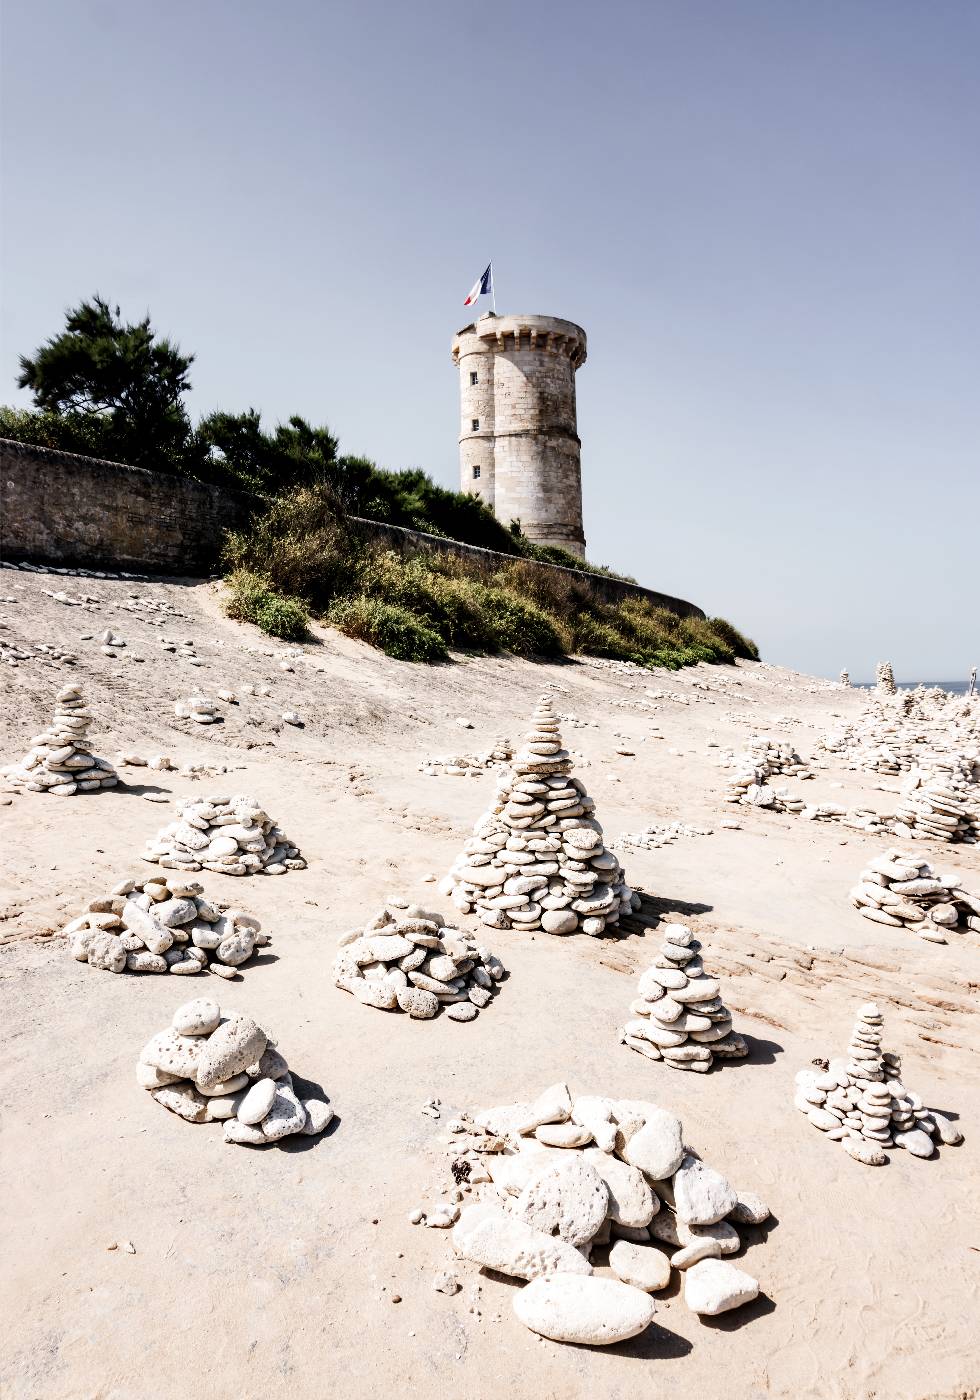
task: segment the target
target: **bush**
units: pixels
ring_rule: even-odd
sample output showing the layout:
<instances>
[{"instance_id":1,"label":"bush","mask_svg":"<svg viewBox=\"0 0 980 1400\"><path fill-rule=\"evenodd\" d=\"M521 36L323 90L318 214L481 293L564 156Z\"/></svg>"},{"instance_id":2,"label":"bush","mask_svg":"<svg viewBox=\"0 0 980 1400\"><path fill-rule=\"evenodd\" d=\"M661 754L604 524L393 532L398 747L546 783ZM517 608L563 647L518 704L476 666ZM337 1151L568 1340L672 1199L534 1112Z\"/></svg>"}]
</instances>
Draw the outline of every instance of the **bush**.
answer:
<instances>
[{"instance_id":1,"label":"bush","mask_svg":"<svg viewBox=\"0 0 980 1400\"><path fill-rule=\"evenodd\" d=\"M301 641L310 639L309 616L304 606L296 599L285 597L271 589L262 577L244 570L238 570L227 579L228 592L224 605L226 614L233 619L251 622L270 635L290 641Z\"/></svg>"},{"instance_id":2,"label":"bush","mask_svg":"<svg viewBox=\"0 0 980 1400\"><path fill-rule=\"evenodd\" d=\"M394 659L429 663L448 660L448 651L441 637L419 618L404 608L364 593L336 600L327 614L327 620L346 634L376 646Z\"/></svg>"}]
</instances>

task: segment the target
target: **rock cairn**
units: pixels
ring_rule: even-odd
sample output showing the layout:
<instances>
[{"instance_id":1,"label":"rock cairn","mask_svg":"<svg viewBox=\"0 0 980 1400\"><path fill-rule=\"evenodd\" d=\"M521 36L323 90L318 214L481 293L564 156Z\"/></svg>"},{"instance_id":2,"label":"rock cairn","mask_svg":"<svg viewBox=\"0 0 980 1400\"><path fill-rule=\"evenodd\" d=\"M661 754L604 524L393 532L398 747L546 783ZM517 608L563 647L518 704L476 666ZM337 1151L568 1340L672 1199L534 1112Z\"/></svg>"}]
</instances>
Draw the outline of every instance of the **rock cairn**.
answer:
<instances>
[{"instance_id":1,"label":"rock cairn","mask_svg":"<svg viewBox=\"0 0 980 1400\"><path fill-rule=\"evenodd\" d=\"M597 937L640 904L627 885L617 857L605 848L601 826L593 816L594 804L580 781L571 776L572 761L563 743L550 695L540 697L522 746L500 777L495 804L479 822L442 887L462 913L474 912L488 928L543 930L553 934L583 933Z\"/></svg>"},{"instance_id":2,"label":"rock cairn","mask_svg":"<svg viewBox=\"0 0 980 1400\"><path fill-rule=\"evenodd\" d=\"M403 909L384 908L363 926L341 934L334 970L335 983L363 1004L388 1011L401 1010L416 1019L432 1019L445 1007L447 1016L454 1021L472 1021L491 1001L497 985L505 974L501 961L469 934L447 925L441 914L410 905Z\"/></svg>"},{"instance_id":3,"label":"rock cairn","mask_svg":"<svg viewBox=\"0 0 980 1400\"><path fill-rule=\"evenodd\" d=\"M849 673L846 669L840 671L839 682L841 686L849 688L851 685Z\"/></svg>"},{"instance_id":4,"label":"rock cairn","mask_svg":"<svg viewBox=\"0 0 980 1400\"><path fill-rule=\"evenodd\" d=\"M814 779L814 772L788 741L775 742L759 736L752 736L742 754L728 756L722 761L735 769L726 786L724 798L727 802L801 812L806 805L804 799L790 795L788 789L775 789L768 780L775 776L791 776L805 780Z\"/></svg>"},{"instance_id":5,"label":"rock cairn","mask_svg":"<svg viewBox=\"0 0 980 1400\"><path fill-rule=\"evenodd\" d=\"M795 1106L806 1114L811 1124L842 1145L852 1158L867 1165L882 1165L887 1161L885 1148L904 1148L916 1156L927 1158L933 1155L934 1139L951 1146L962 1142L962 1134L945 1116L925 1108L919 1095L907 1090L901 1080L901 1059L897 1054L882 1050L883 1017L875 1002L861 1006L851 1036L846 1059L814 1061L825 1068L805 1069L796 1074Z\"/></svg>"},{"instance_id":6,"label":"rock cairn","mask_svg":"<svg viewBox=\"0 0 980 1400\"><path fill-rule=\"evenodd\" d=\"M946 943L946 932L969 930L980 933L980 897L964 889L955 879L945 878L935 872L930 864L897 849L892 849L872 861L861 873L858 884L850 891L851 902L861 915L874 922L905 928L932 942Z\"/></svg>"},{"instance_id":7,"label":"rock cairn","mask_svg":"<svg viewBox=\"0 0 980 1400\"><path fill-rule=\"evenodd\" d=\"M594 1345L613 1344L645 1330L656 1310L651 1294L669 1287L672 1267L683 1276L685 1303L695 1313L712 1317L756 1298L759 1283L727 1260L744 1245L738 1227L757 1225L769 1218L768 1206L754 1193L739 1191L684 1144L681 1120L653 1103L588 1096L572 1098L566 1084L555 1084L532 1103L517 1103L464 1115L448 1124L454 1186L413 1213L412 1222L452 1229L451 1241L457 1259L528 1283L512 1296L515 1315L531 1330L556 1341ZM596 1277L593 1265L607 1260L615 1278Z\"/></svg>"},{"instance_id":8,"label":"rock cairn","mask_svg":"<svg viewBox=\"0 0 980 1400\"><path fill-rule=\"evenodd\" d=\"M667 925L659 955L638 981L639 996L630 1005L631 1018L621 1032L621 1042L652 1060L661 1060L670 1067L704 1073L710 1069L714 1058L733 1059L745 1057L749 1051L743 1038L732 1031L731 1013L723 1004L718 981L706 975L700 955L702 946L689 929L679 924Z\"/></svg>"},{"instance_id":9,"label":"rock cairn","mask_svg":"<svg viewBox=\"0 0 980 1400\"><path fill-rule=\"evenodd\" d=\"M507 738L497 738L491 748L479 754L461 753L436 755L425 758L419 765L419 771L428 776L478 777L487 770L508 763L513 756L513 746Z\"/></svg>"},{"instance_id":10,"label":"rock cairn","mask_svg":"<svg viewBox=\"0 0 980 1400\"><path fill-rule=\"evenodd\" d=\"M875 681L876 689L884 695L895 695L897 690L891 663L886 661L877 663Z\"/></svg>"},{"instance_id":11,"label":"rock cairn","mask_svg":"<svg viewBox=\"0 0 980 1400\"><path fill-rule=\"evenodd\" d=\"M129 879L118 883L107 896L91 899L84 913L63 928L73 957L89 966L116 973L145 972L190 975L208 971L230 980L258 948L271 942L257 918L204 897L201 884L162 874L142 879Z\"/></svg>"},{"instance_id":12,"label":"rock cairn","mask_svg":"<svg viewBox=\"0 0 980 1400\"><path fill-rule=\"evenodd\" d=\"M31 740L32 747L19 764L8 766L0 771L12 786L23 790L68 796L115 786L119 780L111 762L92 755L88 733L93 718L77 686L66 686L58 692L56 711L49 727Z\"/></svg>"},{"instance_id":13,"label":"rock cairn","mask_svg":"<svg viewBox=\"0 0 980 1400\"><path fill-rule=\"evenodd\" d=\"M169 1027L152 1038L142 1050L137 1066L137 1080L161 1105L190 1123L223 1121L225 1142L260 1146L297 1133L316 1136L328 1126L334 1111L321 1099L299 1099L287 1063L265 1031L246 1013L223 1017L216 1001L201 997L178 1008Z\"/></svg>"},{"instance_id":14,"label":"rock cairn","mask_svg":"<svg viewBox=\"0 0 980 1400\"><path fill-rule=\"evenodd\" d=\"M960 776L933 776L929 770L916 769L903 786L903 798L896 810L893 828L896 834L906 839L927 838L948 843L976 844L980 838L980 788Z\"/></svg>"},{"instance_id":15,"label":"rock cairn","mask_svg":"<svg viewBox=\"0 0 980 1400\"><path fill-rule=\"evenodd\" d=\"M305 868L306 862L252 795L183 799L177 803L179 818L161 829L157 836L147 841L143 860L185 872L194 872L205 869L228 875L241 876L257 873L276 875Z\"/></svg>"}]
</instances>

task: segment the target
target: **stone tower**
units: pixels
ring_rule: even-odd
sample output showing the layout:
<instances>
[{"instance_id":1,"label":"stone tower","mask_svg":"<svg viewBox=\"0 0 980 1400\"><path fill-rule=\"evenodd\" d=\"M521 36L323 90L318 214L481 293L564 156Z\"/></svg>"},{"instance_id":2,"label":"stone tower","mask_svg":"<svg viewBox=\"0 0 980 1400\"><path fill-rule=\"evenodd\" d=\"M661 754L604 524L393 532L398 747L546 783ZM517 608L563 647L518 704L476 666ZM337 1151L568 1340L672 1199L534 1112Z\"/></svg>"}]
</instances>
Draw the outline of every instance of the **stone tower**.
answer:
<instances>
[{"instance_id":1,"label":"stone tower","mask_svg":"<svg viewBox=\"0 0 980 1400\"><path fill-rule=\"evenodd\" d=\"M577 434L575 374L586 358L586 335L582 328L568 321L540 315L495 315L490 312L458 332L452 344L453 361L459 366L461 411L460 452L461 490L480 496L505 526L518 519L527 538L538 544L558 546L582 558L586 549L583 528L579 438Z\"/></svg>"}]
</instances>

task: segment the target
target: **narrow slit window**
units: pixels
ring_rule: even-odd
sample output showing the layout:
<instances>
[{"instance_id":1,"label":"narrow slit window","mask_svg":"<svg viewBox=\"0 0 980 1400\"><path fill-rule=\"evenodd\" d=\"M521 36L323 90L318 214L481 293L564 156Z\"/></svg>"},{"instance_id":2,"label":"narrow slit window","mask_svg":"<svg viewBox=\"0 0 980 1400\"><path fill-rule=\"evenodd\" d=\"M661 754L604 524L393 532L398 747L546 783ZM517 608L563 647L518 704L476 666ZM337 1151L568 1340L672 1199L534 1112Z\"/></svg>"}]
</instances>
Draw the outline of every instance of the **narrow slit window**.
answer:
<instances>
[{"instance_id":1,"label":"narrow slit window","mask_svg":"<svg viewBox=\"0 0 980 1400\"><path fill-rule=\"evenodd\" d=\"M473 418L471 421L472 431L478 431L480 427L480 420L477 418Z\"/></svg>"},{"instance_id":2,"label":"narrow slit window","mask_svg":"<svg viewBox=\"0 0 980 1400\"><path fill-rule=\"evenodd\" d=\"M475 386L478 382L478 373L475 371L470 371L470 384Z\"/></svg>"},{"instance_id":3,"label":"narrow slit window","mask_svg":"<svg viewBox=\"0 0 980 1400\"><path fill-rule=\"evenodd\" d=\"M481 467L478 465L473 467L473 479L479 479L481 476Z\"/></svg>"}]
</instances>

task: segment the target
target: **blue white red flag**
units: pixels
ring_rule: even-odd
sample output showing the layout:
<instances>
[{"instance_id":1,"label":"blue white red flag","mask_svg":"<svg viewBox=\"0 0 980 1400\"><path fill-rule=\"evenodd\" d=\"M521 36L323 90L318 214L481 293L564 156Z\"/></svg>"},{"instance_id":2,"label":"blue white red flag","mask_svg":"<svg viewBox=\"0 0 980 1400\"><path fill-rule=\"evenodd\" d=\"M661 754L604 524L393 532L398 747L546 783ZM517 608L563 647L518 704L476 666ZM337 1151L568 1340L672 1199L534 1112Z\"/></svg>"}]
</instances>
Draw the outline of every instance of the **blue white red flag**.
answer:
<instances>
[{"instance_id":1,"label":"blue white red flag","mask_svg":"<svg viewBox=\"0 0 980 1400\"><path fill-rule=\"evenodd\" d=\"M469 306L475 303L479 296L492 294L493 289L492 270L492 262L473 286L464 302L464 306Z\"/></svg>"}]
</instances>

